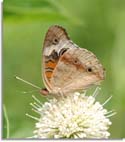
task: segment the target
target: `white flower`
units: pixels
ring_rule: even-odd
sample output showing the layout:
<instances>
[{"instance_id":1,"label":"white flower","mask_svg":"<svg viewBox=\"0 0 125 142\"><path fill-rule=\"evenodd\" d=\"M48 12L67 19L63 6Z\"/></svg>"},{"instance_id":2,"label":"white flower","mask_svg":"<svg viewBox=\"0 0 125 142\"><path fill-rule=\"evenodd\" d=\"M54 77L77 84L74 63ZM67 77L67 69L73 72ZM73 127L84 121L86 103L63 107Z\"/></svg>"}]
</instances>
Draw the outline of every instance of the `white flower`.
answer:
<instances>
[{"instance_id":1,"label":"white flower","mask_svg":"<svg viewBox=\"0 0 125 142\"><path fill-rule=\"evenodd\" d=\"M94 139L103 138L107 138L111 135L108 131L109 125L111 125L111 121L107 118L115 114L115 112L111 111L108 112L107 110L103 108L104 104L109 101L111 97L105 102L105 103L101 104L100 103L95 101L95 97L98 93L99 91L98 90L100 89L96 89L92 96L86 96L86 93L81 93L81 94L77 92L67 96L68 97L62 97L59 99L54 98L54 97L47 102L43 104L37 99L33 96L36 102L34 104L30 104L33 106L34 110L40 114L40 118L39 118L37 123L36 124L36 129L34 132L34 137L37 138L89 138L91 139L96 138ZM33 118L35 118L29 115L27 115Z\"/></svg>"}]
</instances>

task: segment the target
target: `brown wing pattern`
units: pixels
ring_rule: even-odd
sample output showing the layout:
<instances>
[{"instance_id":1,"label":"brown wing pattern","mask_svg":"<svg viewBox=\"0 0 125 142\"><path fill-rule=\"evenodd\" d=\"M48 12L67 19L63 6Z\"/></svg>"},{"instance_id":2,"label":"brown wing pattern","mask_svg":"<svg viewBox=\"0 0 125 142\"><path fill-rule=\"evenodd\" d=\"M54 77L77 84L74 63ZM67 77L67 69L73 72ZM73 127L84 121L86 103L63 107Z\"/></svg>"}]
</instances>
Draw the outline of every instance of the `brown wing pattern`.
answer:
<instances>
[{"instance_id":1,"label":"brown wing pattern","mask_svg":"<svg viewBox=\"0 0 125 142\"><path fill-rule=\"evenodd\" d=\"M60 57L70 48L69 45L71 45L71 41L70 41L68 36L64 28L63 28L59 26L53 26L51 27L50 27L45 37L44 45L43 50L43 57L42 61L43 73L43 77L45 85L46 86L48 90L49 90L53 89L51 87L50 80L52 76L54 70L58 62Z\"/></svg>"},{"instance_id":2,"label":"brown wing pattern","mask_svg":"<svg viewBox=\"0 0 125 142\"><path fill-rule=\"evenodd\" d=\"M49 47L53 45L57 45L60 41L61 40L68 40L69 39L68 35L66 31L63 27L57 25L53 25L55 26L52 26L49 28L47 33L46 34L44 42L44 46L43 44L44 48L45 48Z\"/></svg>"},{"instance_id":3,"label":"brown wing pattern","mask_svg":"<svg viewBox=\"0 0 125 142\"><path fill-rule=\"evenodd\" d=\"M63 93L65 93L78 90L82 90L88 88L88 87L97 83L104 79L104 71L102 65L93 53L85 49L77 48L69 49L69 50L63 54L58 63L55 69L52 77L50 82L54 89L55 88L60 88Z\"/></svg>"}]
</instances>

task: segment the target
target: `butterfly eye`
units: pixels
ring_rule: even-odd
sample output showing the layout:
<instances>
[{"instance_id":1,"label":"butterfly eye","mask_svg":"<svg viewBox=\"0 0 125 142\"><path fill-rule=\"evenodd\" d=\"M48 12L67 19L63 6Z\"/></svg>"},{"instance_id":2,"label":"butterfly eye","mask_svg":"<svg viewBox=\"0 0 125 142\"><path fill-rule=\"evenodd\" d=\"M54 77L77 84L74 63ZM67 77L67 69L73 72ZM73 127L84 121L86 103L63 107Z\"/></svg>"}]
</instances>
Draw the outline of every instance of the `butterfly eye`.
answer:
<instances>
[{"instance_id":1,"label":"butterfly eye","mask_svg":"<svg viewBox=\"0 0 125 142\"><path fill-rule=\"evenodd\" d=\"M87 72L92 72L92 68L90 66L88 69L87 67Z\"/></svg>"},{"instance_id":2,"label":"butterfly eye","mask_svg":"<svg viewBox=\"0 0 125 142\"><path fill-rule=\"evenodd\" d=\"M59 40L56 38L53 39L53 43L54 45L58 44Z\"/></svg>"}]
</instances>

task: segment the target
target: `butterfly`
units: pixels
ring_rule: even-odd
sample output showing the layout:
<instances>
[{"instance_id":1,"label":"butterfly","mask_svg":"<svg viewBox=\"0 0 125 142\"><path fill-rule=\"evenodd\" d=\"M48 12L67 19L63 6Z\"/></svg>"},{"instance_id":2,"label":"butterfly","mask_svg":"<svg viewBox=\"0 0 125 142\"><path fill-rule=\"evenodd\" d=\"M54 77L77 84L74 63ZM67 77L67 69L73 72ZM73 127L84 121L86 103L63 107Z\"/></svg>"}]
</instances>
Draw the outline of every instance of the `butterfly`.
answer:
<instances>
[{"instance_id":1,"label":"butterfly","mask_svg":"<svg viewBox=\"0 0 125 142\"><path fill-rule=\"evenodd\" d=\"M45 89L41 89L40 93L44 95L51 94L60 94L60 92L65 95L69 93L82 90L87 90L85 89L89 88L94 85L98 85L105 77L105 72L103 66L94 54L86 49L78 47L78 46L71 41L66 31L63 27L56 25L54 25L49 28L46 34L42 50L42 76L44 84L46 88Z\"/></svg>"}]
</instances>

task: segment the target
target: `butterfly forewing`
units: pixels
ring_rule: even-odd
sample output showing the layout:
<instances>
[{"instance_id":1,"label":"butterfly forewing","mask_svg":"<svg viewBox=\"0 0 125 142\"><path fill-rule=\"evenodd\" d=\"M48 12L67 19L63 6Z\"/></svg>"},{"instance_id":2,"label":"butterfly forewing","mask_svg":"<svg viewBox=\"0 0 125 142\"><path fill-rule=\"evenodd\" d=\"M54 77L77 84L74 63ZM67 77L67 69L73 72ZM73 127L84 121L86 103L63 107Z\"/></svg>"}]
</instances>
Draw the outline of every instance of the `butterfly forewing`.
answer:
<instances>
[{"instance_id":1,"label":"butterfly forewing","mask_svg":"<svg viewBox=\"0 0 125 142\"><path fill-rule=\"evenodd\" d=\"M42 60L42 70L43 80L45 85L49 91L53 89L51 84L50 81L50 80L52 77L53 72L59 60L59 59L64 53L65 52L71 47L67 45L70 45L70 41L68 36L66 32L62 27L58 26L52 26L52 28L51 26L46 34L46 38L45 36L43 51Z\"/></svg>"}]
</instances>

